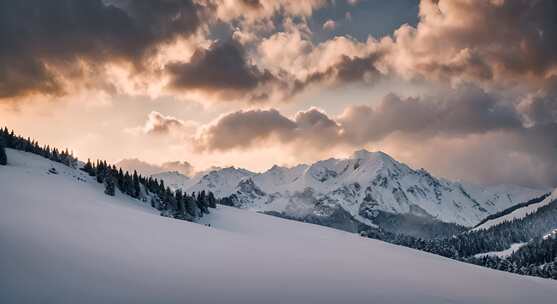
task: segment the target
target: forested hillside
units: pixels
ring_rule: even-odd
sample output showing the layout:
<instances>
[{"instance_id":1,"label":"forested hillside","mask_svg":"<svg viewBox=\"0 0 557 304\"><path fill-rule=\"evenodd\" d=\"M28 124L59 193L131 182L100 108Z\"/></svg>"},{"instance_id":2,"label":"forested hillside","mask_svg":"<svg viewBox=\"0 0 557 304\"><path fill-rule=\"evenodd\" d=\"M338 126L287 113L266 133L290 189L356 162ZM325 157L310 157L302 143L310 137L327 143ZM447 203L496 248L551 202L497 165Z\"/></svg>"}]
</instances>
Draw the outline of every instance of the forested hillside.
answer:
<instances>
[{"instance_id":1,"label":"forested hillside","mask_svg":"<svg viewBox=\"0 0 557 304\"><path fill-rule=\"evenodd\" d=\"M370 229L362 231L362 235L421 250L451 258L501 270L523 274L557 279L557 244L554 231L557 227L557 190L550 195L544 195L542 201L544 205L533 212L522 218L513 219L485 229L476 229L445 238L427 240L406 235L390 233L382 230ZM496 253L506 250L514 244L524 244L520 249L506 257L498 257ZM475 257L481 253L483 257Z\"/></svg>"},{"instance_id":2,"label":"forested hillside","mask_svg":"<svg viewBox=\"0 0 557 304\"><path fill-rule=\"evenodd\" d=\"M79 169L85 172L90 176L95 178L98 183L103 184L105 188L104 193L113 197L117 190L133 198L150 202L151 206L160 211L161 215L191 221L209 213L209 208L215 208L218 201L212 193L203 191L196 193L187 194L179 190L174 191L164 184L165 181L139 175L135 170L132 174L102 160L93 161L89 160L83 164L67 149L62 150L48 145L42 146L35 140L16 135L14 131L10 131L6 127L0 130L0 165L5 165L10 162L4 149L8 148L36 154L74 169ZM50 173L57 174L56 170L53 168Z\"/></svg>"}]
</instances>

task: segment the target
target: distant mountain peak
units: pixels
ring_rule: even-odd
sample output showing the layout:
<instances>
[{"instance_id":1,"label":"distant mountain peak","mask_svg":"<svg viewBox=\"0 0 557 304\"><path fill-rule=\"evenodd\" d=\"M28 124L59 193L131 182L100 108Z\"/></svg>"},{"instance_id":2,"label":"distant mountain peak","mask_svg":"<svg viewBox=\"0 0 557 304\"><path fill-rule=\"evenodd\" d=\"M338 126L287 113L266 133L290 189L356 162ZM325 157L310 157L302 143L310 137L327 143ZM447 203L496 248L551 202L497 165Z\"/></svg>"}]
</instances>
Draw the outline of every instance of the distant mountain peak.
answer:
<instances>
[{"instance_id":1,"label":"distant mountain peak","mask_svg":"<svg viewBox=\"0 0 557 304\"><path fill-rule=\"evenodd\" d=\"M373 222L378 212L397 214L415 214L419 209L419 215L450 223L472 226L476 224L487 216L542 194L539 190L508 186L500 187L474 186L433 176L424 169L415 170L403 163L399 162L384 152L376 151L372 152L363 149L353 152L350 157L341 159L333 158L318 161L312 164L287 167L276 165L266 171L258 173L239 168L231 167L211 171L199 179L194 178L184 184L182 188L187 192L210 190L218 197L234 196L239 206L264 211L289 212L295 210L322 212L328 208L332 210L340 208L354 217Z\"/></svg>"}]
</instances>

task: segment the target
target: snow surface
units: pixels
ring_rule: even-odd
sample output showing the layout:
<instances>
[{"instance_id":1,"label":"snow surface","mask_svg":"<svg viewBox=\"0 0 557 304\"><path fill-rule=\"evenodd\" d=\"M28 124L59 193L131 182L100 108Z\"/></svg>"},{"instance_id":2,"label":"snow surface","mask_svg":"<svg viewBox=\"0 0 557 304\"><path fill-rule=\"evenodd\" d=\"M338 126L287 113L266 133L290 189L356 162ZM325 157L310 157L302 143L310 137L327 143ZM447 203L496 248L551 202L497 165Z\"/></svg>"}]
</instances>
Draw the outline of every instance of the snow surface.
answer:
<instances>
[{"instance_id":1,"label":"snow surface","mask_svg":"<svg viewBox=\"0 0 557 304\"><path fill-rule=\"evenodd\" d=\"M480 258L487 256L496 256L501 258L505 258L508 257L523 246L527 244L528 243L513 243L515 244L511 244L511 247L505 250L477 254L473 257Z\"/></svg>"},{"instance_id":2,"label":"snow surface","mask_svg":"<svg viewBox=\"0 0 557 304\"><path fill-rule=\"evenodd\" d=\"M488 187L451 181L434 177L423 169L415 170L406 165L395 160L385 153L360 150L347 159L330 159L319 161L311 165L300 165L290 168L275 166L262 173L255 173L244 169L228 168L213 171L183 182L180 186L175 177L169 176L168 181L176 188L180 188L187 192L211 191L218 197L237 195L240 207L261 211L270 211L285 212L290 216L301 218L315 211L317 202L332 209L340 207L361 222L372 225L375 210L397 214L413 213L422 216L426 214L441 221L472 227L488 216L543 194L543 191L510 185L503 185ZM366 218L360 217L362 208L370 213ZM165 174L156 177L167 180Z\"/></svg>"},{"instance_id":3,"label":"snow surface","mask_svg":"<svg viewBox=\"0 0 557 304\"><path fill-rule=\"evenodd\" d=\"M515 219L522 219L538 210L538 209L551 203L557 200L557 189L555 189L549 196L542 201L538 203L533 204L517 209L510 213L500 217L492 219L473 229L472 231L475 231L483 229L487 229L491 227L502 223L511 221Z\"/></svg>"},{"instance_id":4,"label":"snow surface","mask_svg":"<svg viewBox=\"0 0 557 304\"><path fill-rule=\"evenodd\" d=\"M0 168L0 303L336 303L545 303L553 303L557 297L557 281L516 275L467 264L324 227L287 220L234 208L221 206L201 220L212 227L158 216L155 211L141 202L124 196L109 197L103 194L101 186L80 172L27 153L8 150L9 166ZM53 166L60 173L56 175L45 173Z\"/></svg>"}]
</instances>

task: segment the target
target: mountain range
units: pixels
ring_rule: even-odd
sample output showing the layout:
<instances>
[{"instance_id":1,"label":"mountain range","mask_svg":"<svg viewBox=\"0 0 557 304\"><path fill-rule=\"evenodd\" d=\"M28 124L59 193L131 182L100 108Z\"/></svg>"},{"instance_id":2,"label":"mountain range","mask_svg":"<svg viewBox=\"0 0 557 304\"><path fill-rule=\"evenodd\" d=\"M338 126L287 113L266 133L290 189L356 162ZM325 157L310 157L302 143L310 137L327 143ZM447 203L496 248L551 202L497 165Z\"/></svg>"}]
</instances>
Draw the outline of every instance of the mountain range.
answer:
<instances>
[{"instance_id":1,"label":"mountain range","mask_svg":"<svg viewBox=\"0 0 557 304\"><path fill-rule=\"evenodd\" d=\"M487 217L534 198L542 195L547 191L512 185L483 186L436 177L424 169L414 169L382 152L372 152L361 150L353 153L350 157L343 159L330 158L307 165L303 164L292 167L274 166L265 172L257 173L245 169L230 167L198 173L190 178L177 172L166 172L153 175L174 189L181 189L186 192L212 191L217 198L228 198L233 206L274 214L294 219L319 223L328 222L337 225L346 230L358 230L357 226L362 224L372 227L383 226L401 221L392 217L405 217L405 222L446 223L466 227L473 227Z\"/></svg>"}]
</instances>

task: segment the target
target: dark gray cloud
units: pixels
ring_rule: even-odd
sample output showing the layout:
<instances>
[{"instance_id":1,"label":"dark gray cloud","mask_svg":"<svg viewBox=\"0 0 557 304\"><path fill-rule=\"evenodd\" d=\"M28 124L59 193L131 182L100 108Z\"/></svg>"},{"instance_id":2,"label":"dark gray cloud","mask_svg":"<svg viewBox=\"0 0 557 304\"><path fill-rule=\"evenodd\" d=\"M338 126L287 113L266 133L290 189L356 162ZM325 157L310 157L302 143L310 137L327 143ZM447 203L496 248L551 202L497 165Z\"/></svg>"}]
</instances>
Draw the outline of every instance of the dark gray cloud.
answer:
<instances>
[{"instance_id":1,"label":"dark gray cloud","mask_svg":"<svg viewBox=\"0 0 557 304\"><path fill-rule=\"evenodd\" d=\"M349 106L338 119L343 129L345 139L355 144L363 144L370 141L380 140L394 133L400 132L425 137L440 135L453 136L464 136L470 134L476 134L505 129L515 129L523 127L519 116L512 106L508 103L475 87L468 86L455 90L451 90L437 96L417 98L412 97L404 99L392 94L386 96L375 107L365 106Z\"/></svg>"},{"instance_id":2,"label":"dark gray cloud","mask_svg":"<svg viewBox=\"0 0 557 304\"><path fill-rule=\"evenodd\" d=\"M197 50L193 55L189 62L172 63L167 66L167 70L171 77L170 88L177 90L200 90L215 94L229 94L229 99L238 96L254 100L266 99L267 95L266 92L255 93L260 88L277 81L271 73L265 70L261 70L253 64L249 63L243 46L233 40L214 44L210 48Z\"/></svg>"},{"instance_id":3,"label":"dark gray cloud","mask_svg":"<svg viewBox=\"0 0 557 304\"><path fill-rule=\"evenodd\" d=\"M340 126L323 112L315 108L310 108L309 110L298 112L293 119L284 116L274 109L266 110L254 110L234 112L223 116L213 123L202 128L200 133L195 140L196 147L200 150L207 150L211 151L218 150L223 151L233 149L249 149L270 140L285 143L303 142L311 149L333 145L340 139L339 135Z\"/></svg>"},{"instance_id":4,"label":"dark gray cloud","mask_svg":"<svg viewBox=\"0 0 557 304\"><path fill-rule=\"evenodd\" d=\"M339 85L349 83L363 82L364 81L369 84L373 83L382 77L381 73L375 66L383 54L379 52L373 52L372 54L362 57L349 57L345 55L341 56L339 62L332 65L322 72L316 72L309 75L305 81L299 83L300 90L304 87L312 84L327 81L331 82L334 85Z\"/></svg>"},{"instance_id":5,"label":"dark gray cloud","mask_svg":"<svg viewBox=\"0 0 557 304\"><path fill-rule=\"evenodd\" d=\"M177 0L152 1L146 0L58 0L51 1L31 0L16 1L0 0L0 99L13 101L18 98L36 94L45 95L66 95L77 89L94 88L116 93L120 89L117 84L103 82L107 63L120 63L131 78L138 75L161 78L161 71L167 72L172 79L168 87L180 92L199 91L225 99L244 99L250 101L259 101L271 99L271 95L277 93L281 96L290 96L298 84L286 82L281 75L274 75L250 62L243 47L230 38L232 33L225 34L224 42L216 43L208 49L198 48L191 61L178 61L166 66L147 66L160 55L161 48L181 37L185 38L195 33L199 33L209 39L219 20L233 26L236 19L252 20L246 24L271 22L270 18L278 14L307 16L314 9L324 4L323 0L313 0L307 3L242 0L236 2Z\"/></svg>"},{"instance_id":6,"label":"dark gray cloud","mask_svg":"<svg viewBox=\"0 0 557 304\"><path fill-rule=\"evenodd\" d=\"M197 9L191 0L176 0L154 1L141 0L135 1L116 0L106 4L99 0L55 0L51 1L33 0L10 1L0 0L0 98L18 97L35 93L56 94L63 94L65 89L62 83L62 78L68 78L75 81L83 76L82 62L88 62L92 69L100 68L105 62L122 61L131 63L136 70L141 70L144 61L160 44L171 41L179 36L186 36L196 31L200 23L197 14Z\"/></svg>"},{"instance_id":7,"label":"dark gray cloud","mask_svg":"<svg viewBox=\"0 0 557 304\"><path fill-rule=\"evenodd\" d=\"M281 115L277 110L272 109L270 110L259 110L239 111L224 116L220 118L213 124L206 126L196 140L196 145L199 150L226 150L236 148L249 148L253 145L264 140L274 137L286 140L291 134L296 127L296 123Z\"/></svg>"},{"instance_id":8,"label":"dark gray cloud","mask_svg":"<svg viewBox=\"0 0 557 304\"><path fill-rule=\"evenodd\" d=\"M477 88L467 87L454 91L450 91L445 95L426 98L401 98L393 94L388 95L374 106L349 106L338 118L332 118L323 112L314 108L297 113L293 119L284 116L275 110L238 111L224 116L204 129L198 144L209 150L223 150L250 146L266 139L277 139L283 142L292 142L303 141L312 143L312 148L338 144L360 145L381 140L394 133L404 133L409 135L422 137L445 136L465 136L471 134L479 134L499 130L513 130L522 128L520 116L514 108Z\"/></svg>"}]
</instances>

